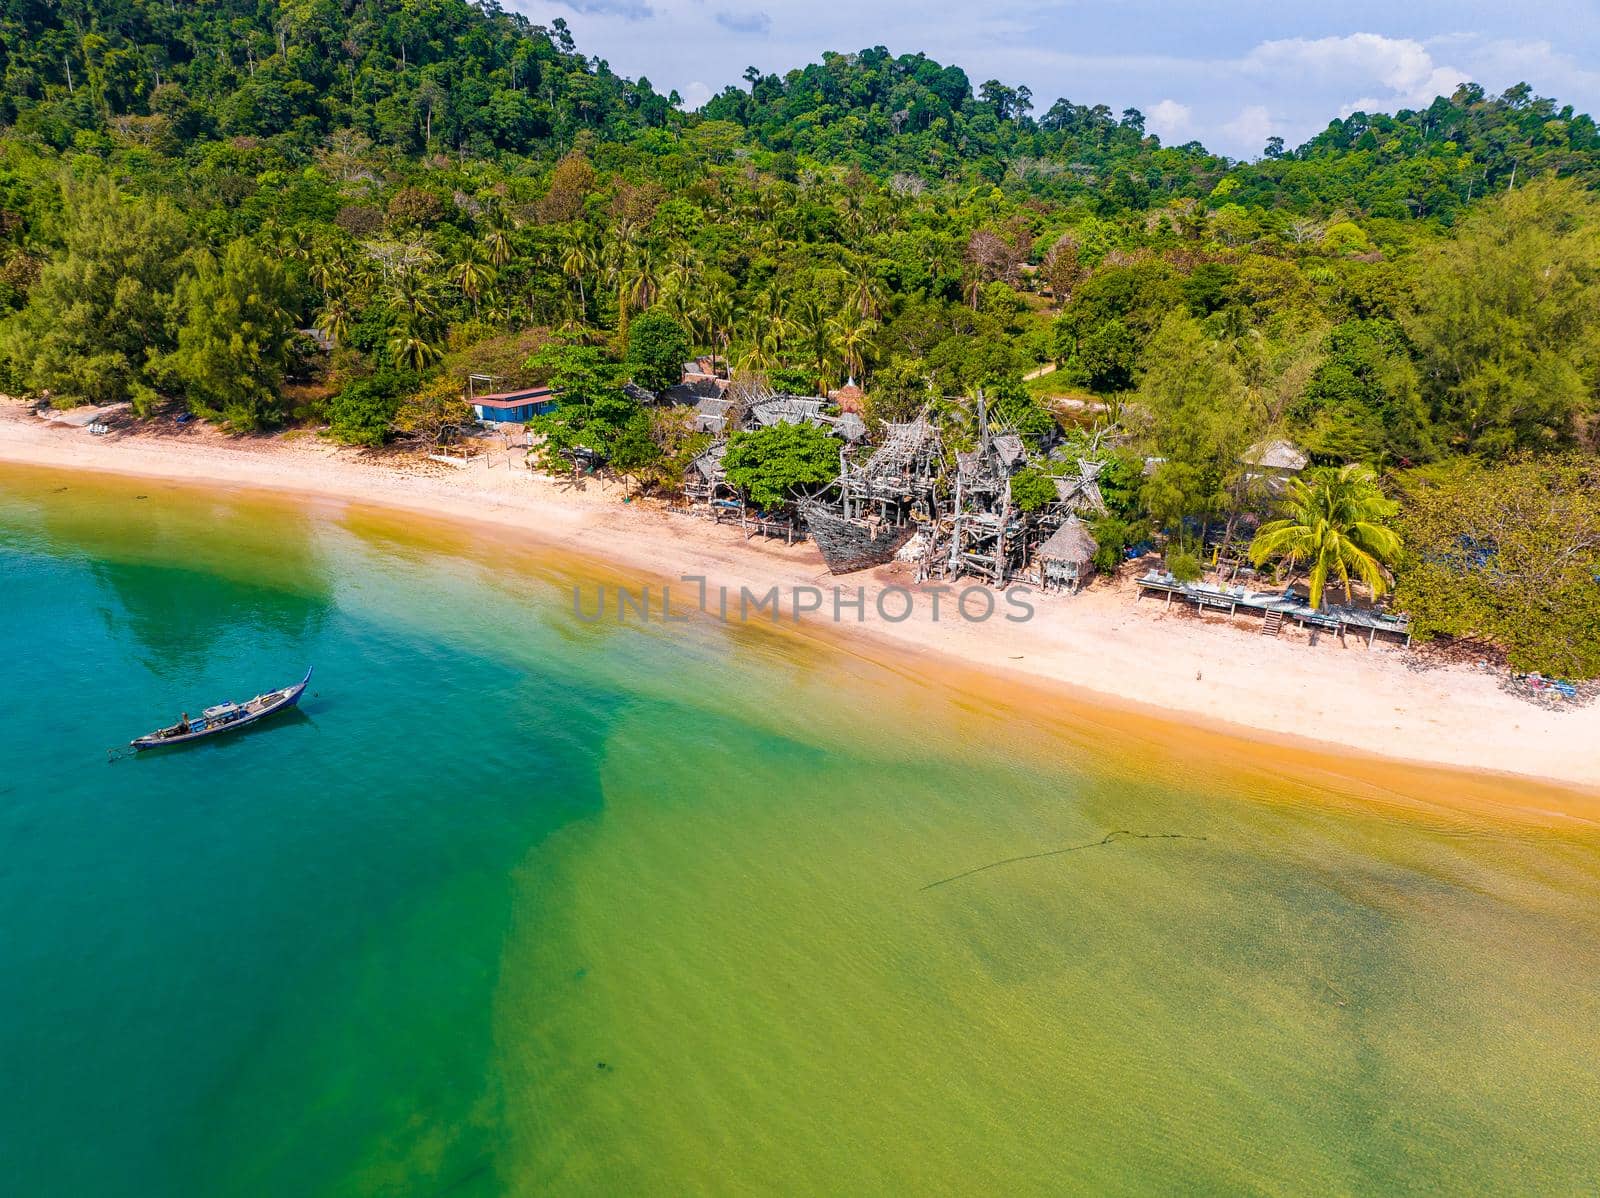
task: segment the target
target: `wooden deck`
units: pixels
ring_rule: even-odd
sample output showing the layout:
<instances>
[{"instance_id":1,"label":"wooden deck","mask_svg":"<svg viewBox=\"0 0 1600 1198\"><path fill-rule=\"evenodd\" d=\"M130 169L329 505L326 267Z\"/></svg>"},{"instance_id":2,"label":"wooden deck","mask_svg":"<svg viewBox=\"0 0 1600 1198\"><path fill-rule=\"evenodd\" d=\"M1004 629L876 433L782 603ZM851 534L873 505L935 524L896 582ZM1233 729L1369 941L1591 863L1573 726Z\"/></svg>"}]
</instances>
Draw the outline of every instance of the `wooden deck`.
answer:
<instances>
[{"instance_id":1,"label":"wooden deck","mask_svg":"<svg viewBox=\"0 0 1600 1198\"><path fill-rule=\"evenodd\" d=\"M1263 617L1263 632L1275 636L1284 621L1291 620L1307 629L1334 633L1342 639L1351 633L1362 636L1370 647L1380 635L1409 647L1411 640L1409 618L1351 606L1329 606L1315 610L1294 596L1250 591L1246 588L1223 588L1203 583L1180 583L1170 575L1152 571L1138 579L1141 599L1146 593L1163 597L1167 607L1176 598L1193 606L1202 618L1209 609L1232 617L1242 612Z\"/></svg>"}]
</instances>

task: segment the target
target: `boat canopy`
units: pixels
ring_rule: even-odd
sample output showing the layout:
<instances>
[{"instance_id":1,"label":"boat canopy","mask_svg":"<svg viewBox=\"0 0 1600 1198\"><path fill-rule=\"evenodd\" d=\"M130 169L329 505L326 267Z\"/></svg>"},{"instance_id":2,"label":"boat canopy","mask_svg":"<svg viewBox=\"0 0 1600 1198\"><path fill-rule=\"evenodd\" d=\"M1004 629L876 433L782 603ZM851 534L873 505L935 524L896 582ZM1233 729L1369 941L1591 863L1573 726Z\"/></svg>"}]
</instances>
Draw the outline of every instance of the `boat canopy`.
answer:
<instances>
[{"instance_id":1,"label":"boat canopy","mask_svg":"<svg viewBox=\"0 0 1600 1198\"><path fill-rule=\"evenodd\" d=\"M228 702L205 709L202 715L207 721L226 718L235 714L242 710L237 703Z\"/></svg>"}]
</instances>

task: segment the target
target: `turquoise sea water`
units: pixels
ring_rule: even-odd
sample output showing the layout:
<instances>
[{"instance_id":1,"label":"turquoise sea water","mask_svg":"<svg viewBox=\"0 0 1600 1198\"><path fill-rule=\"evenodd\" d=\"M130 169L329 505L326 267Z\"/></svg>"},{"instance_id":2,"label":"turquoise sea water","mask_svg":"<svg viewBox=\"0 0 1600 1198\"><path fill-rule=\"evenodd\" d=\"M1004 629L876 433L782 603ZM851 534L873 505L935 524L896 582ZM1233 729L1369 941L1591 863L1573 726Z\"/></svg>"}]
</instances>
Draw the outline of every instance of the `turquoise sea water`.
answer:
<instances>
[{"instance_id":1,"label":"turquoise sea water","mask_svg":"<svg viewBox=\"0 0 1600 1198\"><path fill-rule=\"evenodd\" d=\"M704 624L619 628L574 620L569 587L597 573L539 550L398 516L47 473L0 470L0 1023L0 1185L7 1193L97 1195L1259 1192L1593 1192L1600 1158L1600 834L1450 803L1468 784L1404 771L1355 774L1129 726L1033 699L1019 712L999 693L801 640ZM105 749L187 710L293 681L311 663L318 672L302 713L232 739L112 764ZM929 889L927 884L993 860L1095 841L1114 829L1177 834L1014 863Z\"/></svg>"}]
</instances>

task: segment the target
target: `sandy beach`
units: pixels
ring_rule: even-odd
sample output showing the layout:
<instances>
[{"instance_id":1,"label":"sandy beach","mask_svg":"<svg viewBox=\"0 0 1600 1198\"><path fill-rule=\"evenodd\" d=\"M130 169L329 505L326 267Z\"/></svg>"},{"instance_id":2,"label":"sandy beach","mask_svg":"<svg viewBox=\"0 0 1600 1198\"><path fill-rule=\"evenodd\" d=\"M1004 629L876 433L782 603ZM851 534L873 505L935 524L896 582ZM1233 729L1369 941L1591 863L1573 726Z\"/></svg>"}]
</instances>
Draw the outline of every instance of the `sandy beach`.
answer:
<instances>
[{"instance_id":1,"label":"sandy beach","mask_svg":"<svg viewBox=\"0 0 1600 1198\"><path fill-rule=\"evenodd\" d=\"M1415 652L1287 630L1277 640L1261 636L1255 624L1137 601L1135 587L1098 583L1077 596L1030 595L1031 619L1014 623L1002 595L993 618L980 622L950 617L954 596L945 596L935 621L931 594L884 594L912 584L908 569L895 566L835 580L810 544L745 538L736 524L718 525L643 503L624 503L621 486L590 479L577 488L526 470L519 450L493 454L466 466L339 448L307 434L237 439L195 424L94 436L80 426L42 420L23 404L0 401L0 461L71 471L91 470L198 484L264 489L409 510L452 521L474 521L638 572L640 585L692 575L703 577L713 599L726 586L736 614L741 587L759 595L779 587L785 625L791 620L791 588L822 588L822 611L801 619L804 632L847 636L862 654L881 646L921 656L931 669L977 669L989 677L1043 685L1184 724L1242 732L1261 739L1315 742L1414 763L1520 775L1592 791L1600 787L1600 706L1548 710L1502 690L1495 674L1467 665L1431 665ZM833 586L865 589L862 617L849 605L833 621ZM691 599L699 583L674 588ZM967 610L979 612L984 604L976 595Z\"/></svg>"}]
</instances>

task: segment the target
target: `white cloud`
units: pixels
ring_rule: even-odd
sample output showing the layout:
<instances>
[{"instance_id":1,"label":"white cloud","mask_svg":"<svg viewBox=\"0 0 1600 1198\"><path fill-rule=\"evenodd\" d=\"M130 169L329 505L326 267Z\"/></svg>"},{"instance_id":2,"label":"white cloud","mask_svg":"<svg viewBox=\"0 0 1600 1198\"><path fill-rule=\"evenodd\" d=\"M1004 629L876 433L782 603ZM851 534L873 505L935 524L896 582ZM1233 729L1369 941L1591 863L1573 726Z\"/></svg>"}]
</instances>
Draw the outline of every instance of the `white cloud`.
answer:
<instances>
[{"instance_id":1,"label":"white cloud","mask_svg":"<svg viewBox=\"0 0 1600 1198\"><path fill-rule=\"evenodd\" d=\"M616 16L628 21L645 21L656 15L654 9L642 0L561 0L564 6L579 14L606 16Z\"/></svg>"},{"instance_id":2,"label":"white cloud","mask_svg":"<svg viewBox=\"0 0 1600 1198\"><path fill-rule=\"evenodd\" d=\"M1193 128L1193 114L1189 106L1170 99L1163 99L1150 108L1146 114L1146 129L1159 136L1165 144L1180 144L1190 139Z\"/></svg>"},{"instance_id":3,"label":"white cloud","mask_svg":"<svg viewBox=\"0 0 1600 1198\"><path fill-rule=\"evenodd\" d=\"M989 0L980 6L951 0L863 0L830 6L811 0L500 0L541 23L564 12L583 52L604 57L619 74L646 75L661 90L677 88L691 108L728 84L738 85L747 64L778 74L818 60L825 49L845 52L881 44L897 55L921 50L940 62L963 67L975 85L990 77L1032 88L1037 116L1061 95L1083 104L1146 108L1147 126L1170 145L1195 138L1219 153L1252 158L1262 149L1262 120L1245 116L1258 107L1271 114L1271 134L1298 146L1335 116L1421 107L1472 79L1493 95L1520 80L1582 111L1600 111L1600 24L1593 20L1595 0L1544 0L1537 6L1457 0L1349 0L1335 9L1314 0L1220 0L1190 6L1139 0L1093 5L1071 0Z\"/></svg>"},{"instance_id":4,"label":"white cloud","mask_svg":"<svg viewBox=\"0 0 1600 1198\"><path fill-rule=\"evenodd\" d=\"M684 108L691 111L700 107L708 101L713 94L713 89L702 81L696 80L687 84L680 93Z\"/></svg>"},{"instance_id":5,"label":"white cloud","mask_svg":"<svg viewBox=\"0 0 1600 1198\"><path fill-rule=\"evenodd\" d=\"M1238 64L1244 74L1287 88L1323 89L1331 85L1346 92L1359 89L1358 97L1341 103L1341 116L1358 110L1373 111L1428 105L1437 95L1449 95L1468 74L1457 67L1436 63L1427 46L1411 38L1394 38L1372 33L1356 33L1340 37L1281 39L1259 43Z\"/></svg>"},{"instance_id":6,"label":"white cloud","mask_svg":"<svg viewBox=\"0 0 1600 1198\"><path fill-rule=\"evenodd\" d=\"M1222 125L1222 132L1236 145L1253 148L1250 152L1252 156L1259 153L1273 129L1272 117L1267 108L1261 105L1249 105L1240 110L1234 118Z\"/></svg>"},{"instance_id":7,"label":"white cloud","mask_svg":"<svg viewBox=\"0 0 1600 1198\"><path fill-rule=\"evenodd\" d=\"M1438 48L1448 47L1450 54L1470 62L1473 70L1472 78L1479 83L1501 87L1512 82L1525 81L1533 85L1537 93L1581 104L1582 98L1600 92L1600 72L1582 64L1572 53L1556 50L1549 40L1485 39L1479 36L1457 34L1430 40L1430 46Z\"/></svg>"}]
</instances>

